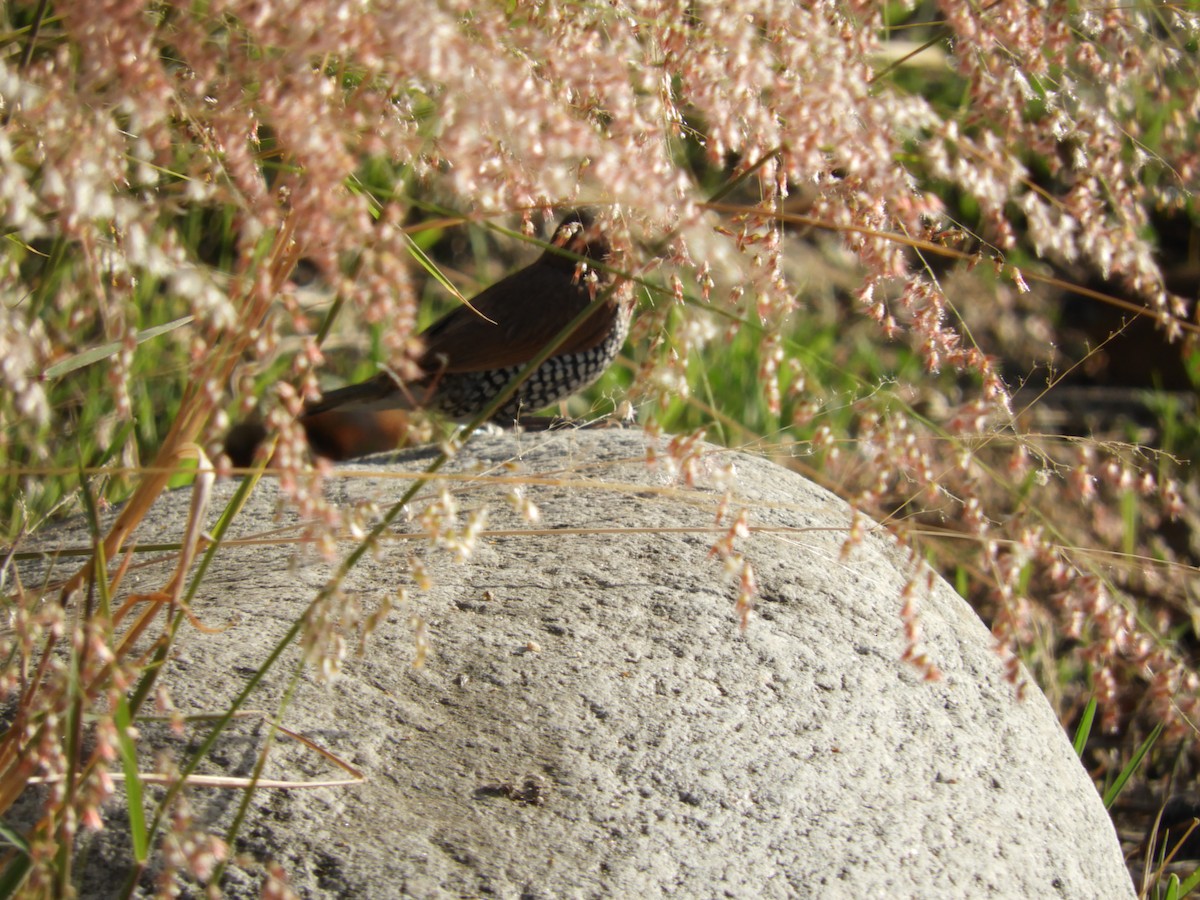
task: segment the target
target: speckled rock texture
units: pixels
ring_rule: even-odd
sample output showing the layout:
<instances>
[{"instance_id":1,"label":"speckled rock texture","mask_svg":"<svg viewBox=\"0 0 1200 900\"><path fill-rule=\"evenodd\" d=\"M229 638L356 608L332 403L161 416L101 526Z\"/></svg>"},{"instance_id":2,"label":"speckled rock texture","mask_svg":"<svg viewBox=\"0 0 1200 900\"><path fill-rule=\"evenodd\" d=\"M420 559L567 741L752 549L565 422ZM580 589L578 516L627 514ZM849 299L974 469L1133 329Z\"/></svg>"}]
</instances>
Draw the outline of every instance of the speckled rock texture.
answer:
<instances>
[{"instance_id":1,"label":"speckled rock texture","mask_svg":"<svg viewBox=\"0 0 1200 900\"><path fill-rule=\"evenodd\" d=\"M258 790L221 889L231 897L260 896L263 860L277 860L301 897L975 897L1101 898L1134 896L1110 821L1048 704L1035 688L1021 701L1004 676L988 632L966 604L939 578L919 598L925 648L945 677L931 684L902 659L901 592L909 571L906 553L874 530L843 558L851 510L835 496L769 460L698 445L690 485L668 466L646 464L650 440L638 430L569 431L475 436L443 472L462 513L486 506L490 517L475 554L463 563L417 536L419 520L407 521L349 575L344 593L368 613L405 586L410 591L329 686L305 668L282 723L362 772L365 781L351 786ZM236 695L330 576L332 568L284 541L300 531L265 480L233 527L234 536L271 535L269 542L226 547L204 580L193 610L217 635L186 627L163 679L183 713L218 712ZM373 501L386 509L433 457L418 450L343 465L326 485L333 502ZM733 608L737 590L709 549L725 529L714 524L725 487L756 530L736 543L755 568L761 595L744 631ZM103 830L86 838L83 896L110 896L130 866L120 792ZM247 777L270 732L265 720L239 719L201 771ZM346 775L311 748L279 736L263 777L307 783ZM199 787L188 793L197 818L222 835L243 795L236 789ZM139 533L143 541L179 540L191 494L166 495ZM301 650L291 647L248 705L273 715L295 671ZM145 723L141 735L147 768L157 746L181 754L203 736ZM168 561L130 574L126 590L157 586L172 570ZM536 525L519 516L509 496L517 483L542 512ZM433 585L416 588L405 560L421 552ZM415 615L431 647L423 668L413 668ZM214 518L237 484L222 484L209 515ZM83 539L68 529L52 539L67 544Z\"/></svg>"}]
</instances>

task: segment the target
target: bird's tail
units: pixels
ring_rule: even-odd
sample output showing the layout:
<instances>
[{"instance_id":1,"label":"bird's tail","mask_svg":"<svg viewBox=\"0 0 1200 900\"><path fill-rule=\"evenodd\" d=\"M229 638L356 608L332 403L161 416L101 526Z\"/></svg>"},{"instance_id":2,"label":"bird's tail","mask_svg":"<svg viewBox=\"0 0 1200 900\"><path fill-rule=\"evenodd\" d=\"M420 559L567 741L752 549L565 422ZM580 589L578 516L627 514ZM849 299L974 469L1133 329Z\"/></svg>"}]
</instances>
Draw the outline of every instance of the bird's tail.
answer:
<instances>
[{"instance_id":1,"label":"bird's tail","mask_svg":"<svg viewBox=\"0 0 1200 900\"><path fill-rule=\"evenodd\" d=\"M349 407L332 409L319 413L302 415L298 421L304 430L308 444L314 454L335 461L340 461L399 448L424 435L415 433L411 412L403 409L373 409ZM255 464L258 451L267 437L266 426L259 420L253 419L236 424L226 436L224 449L234 467L247 468Z\"/></svg>"},{"instance_id":2,"label":"bird's tail","mask_svg":"<svg viewBox=\"0 0 1200 900\"><path fill-rule=\"evenodd\" d=\"M433 386L422 381L401 386L387 374L366 381L328 392L319 400L306 406L298 421L304 429L310 448L316 455L337 461L395 449L423 436L413 434L413 411L421 408L428 400ZM236 467L252 466L258 449L266 438L266 429L261 421L251 420L235 425L226 437L225 451Z\"/></svg>"},{"instance_id":3,"label":"bird's tail","mask_svg":"<svg viewBox=\"0 0 1200 900\"><path fill-rule=\"evenodd\" d=\"M325 412L301 416L299 422L303 426L310 447L315 454L335 461L339 461L395 449L409 442L411 427L411 411L403 409L374 409L349 407L331 409Z\"/></svg>"},{"instance_id":4,"label":"bird's tail","mask_svg":"<svg viewBox=\"0 0 1200 900\"><path fill-rule=\"evenodd\" d=\"M309 445L315 454L336 461L387 451L412 442L412 412L424 407L431 398L433 387L428 378L408 383L402 382L385 372L367 381L347 386L324 394L320 400L307 406L299 421L305 430Z\"/></svg>"}]
</instances>

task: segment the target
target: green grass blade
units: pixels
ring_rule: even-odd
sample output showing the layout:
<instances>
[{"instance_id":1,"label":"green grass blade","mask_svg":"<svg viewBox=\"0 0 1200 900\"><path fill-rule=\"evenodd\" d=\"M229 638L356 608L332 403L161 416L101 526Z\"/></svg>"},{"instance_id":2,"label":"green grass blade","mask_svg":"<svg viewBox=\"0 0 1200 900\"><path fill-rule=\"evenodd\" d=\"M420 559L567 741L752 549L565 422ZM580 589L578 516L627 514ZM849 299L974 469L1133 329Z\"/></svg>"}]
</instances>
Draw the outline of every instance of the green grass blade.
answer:
<instances>
[{"instance_id":1,"label":"green grass blade","mask_svg":"<svg viewBox=\"0 0 1200 900\"><path fill-rule=\"evenodd\" d=\"M114 341L75 354L47 368L43 378L53 379L116 355L122 347L122 341ZM193 322L194 316L188 315L164 324L138 332L135 338L137 345Z\"/></svg>"},{"instance_id":2,"label":"green grass blade","mask_svg":"<svg viewBox=\"0 0 1200 900\"><path fill-rule=\"evenodd\" d=\"M28 844L24 837L5 823L0 822L0 841L17 851L10 863L0 872L0 900L15 896L27 877L32 861Z\"/></svg>"},{"instance_id":3,"label":"green grass blade","mask_svg":"<svg viewBox=\"0 0 1200 900\"><path fill-rule=\"evenodd\" d=\"M1179 883L1177 896L1182 897L1186 896L1200 886L1200 868L1185 879Z\"/></svg>"},{"instance_id":4,"label":"green grass blade","mask_svg":"<svg viewBox=\"0 0 1200 900\"><path fill-rule=\"evenodd\" d=\"M0 900L5 900L15 895L27 877L31 864L31 859L27 852L21 852L0 874Z\"/></svg>"},{"instance_id":5,"label":"green grass blade","mask_svg":"<svg viewBox=\"0 0 1200 900\"><path fill-rule=\"evenodd\" d=\"M1076 755L1081 757L1089 736L1094 720L1097 704L1096 697L1092 697L1085 708L1074 737L1073 744Z\"/></svg>"},{"instance_id":6,"label":"green grass blade","mask_svg":"<svg viewBox=\"0 0 1200 900\"><path fill-rule=\"evenodd\" d=\"M114 711L114 719L117 730L117 741L125 777L126 791L131 839L135 858L140 865L148 859L148 843L143 802L142 787L138 772L136 749L129 732L131 722L128 702L124 697L120 697Z\"/></svg>"},{"instance_id":7,"label":"green grass blade","mask_svg":"<svg viewBox=\"0 0 1200 900\"><path fill-rule=\"evenodd\" d=\"M0 838L6 844L23 854L28 855L29 851L28 843L21 834L5 823L0 822Z\"/></svg>"},{"instance_id":8,"label":"green grass blade","mask_svg":"<svg viewBox=\"0 0 1200 900\"><path fill-rule=\"evenodd\" d=\"M1138 749L1132 758L1121 771L1114 782L1105 793L1103 800L1106 809L1110 809L1112 805L1130 777L1134 774L1144 758L1162 733L1164 723L1160 722Z\"/></svg>"}]
</instances>

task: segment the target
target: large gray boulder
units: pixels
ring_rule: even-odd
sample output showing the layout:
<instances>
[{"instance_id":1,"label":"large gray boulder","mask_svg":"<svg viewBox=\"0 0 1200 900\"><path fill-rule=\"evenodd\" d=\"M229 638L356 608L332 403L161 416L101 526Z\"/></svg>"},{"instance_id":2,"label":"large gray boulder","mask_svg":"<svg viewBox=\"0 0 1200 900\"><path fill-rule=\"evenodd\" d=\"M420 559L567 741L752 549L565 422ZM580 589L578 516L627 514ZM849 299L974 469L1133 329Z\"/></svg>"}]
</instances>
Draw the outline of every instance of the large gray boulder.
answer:
<instances>
[{"instance_id":1,"label":"large gray boulder","mask_svg":"<svg viewBox=\"0 0 1200 900\"><path fill-rule=\"evenodd\" d=\"M303 897L1039 897L1133 897L1111 822L1048 704L1035 689L1019 700L981 622L940 578L919 598L926 651L945 677L931 683L902 659L901 591L910 571L907 554L885 535L869 531L848 559L841 556L852 511L835 496L765 459L700 444L691 487L666 466L645 463L650 439L637 431L581 431L475 436L443 472L472 477L448 483L463 509L489 508L489 528L466 563L443 551L425 552L433 587L414 588L405 560L426 545L398 534L353 571L345 589L366 611L407 585L412 599L392 612L331 686L304 675L283 722L364 773L361 785L255 792L223 887L228 896L258 896L262 875L253 860L277 859ZM193 610L209 626L235 622L218 635L186 629L163 679L183 713L220 712L305 609L332 569L284 543L227 548L207 576ZM735 544L756 569L761 597L745 631L733 610L737 589L710 551L726 476L736 510L745 506L755 530ZM371 499L385 508L411 484L394 473L421 471L430 452L414 451L345 465L327 484L331 501ZM106 896L129 866L120 804L112 804L108 830L89 836L84 895ZM201 771L246 777L269 730L259 719L238 722ZM280 739L263 777L311 782L344 774L301 743ZM233 529L236 535L281 534L274 485L264 481ZM242 800L237 789L201 787L189 793L198 820L220 829ZM140 533L146 541L179 537L191 494L166 496ZM272 713L287 687L300 652L294 647L251 704ZM532 526L508 502L512 486L523 481L542 518ZM152 745L182 751L186 741L148 723L142 729L149 769ZM413 614L419 615L432 648L423 668L414 669ZM166 564L138 574L140 590L166 580ZM219 485L212 515L237 485Z\"/></svg>"}]
</instances>

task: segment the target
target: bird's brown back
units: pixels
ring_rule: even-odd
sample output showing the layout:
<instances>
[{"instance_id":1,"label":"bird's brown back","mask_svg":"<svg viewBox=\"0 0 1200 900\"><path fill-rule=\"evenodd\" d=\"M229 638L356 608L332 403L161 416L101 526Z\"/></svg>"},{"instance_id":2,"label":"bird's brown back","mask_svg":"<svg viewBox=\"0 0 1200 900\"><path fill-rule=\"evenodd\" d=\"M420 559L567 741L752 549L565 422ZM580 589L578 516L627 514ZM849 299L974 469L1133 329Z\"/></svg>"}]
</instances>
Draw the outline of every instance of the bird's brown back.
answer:
<instances>
[{"instance_id":1,"label":"bird's brown back","mask_svg":"<svg viewBox=\"0 0 1200 900\"><path fill-rule=\"evenodd\" d=\"M496 369L526 363L556 337L562 329L590 304L603 279L587 279L579 260L548 248L536 261L484 290L467 305L457 307L421 333L425 348L418 362L424 371L452 374ZM591 262L601 262L609 256L608 243L596 231L590 216L573 212L557 229L551 243ZM556 355L586 352L604 342L620 309L611 297L555 350Z\"/></svg>"}]
</instances>

